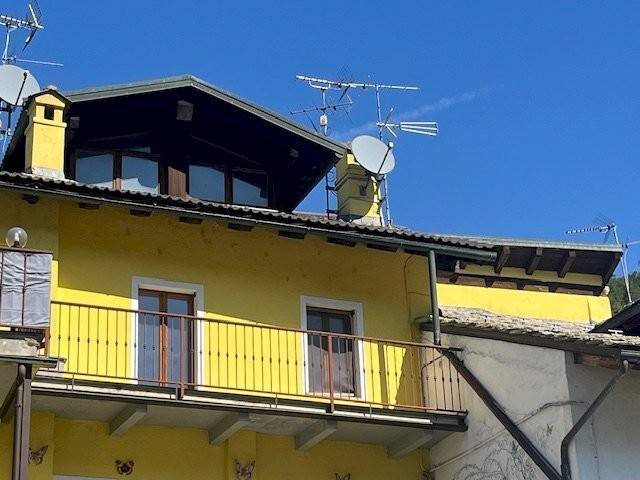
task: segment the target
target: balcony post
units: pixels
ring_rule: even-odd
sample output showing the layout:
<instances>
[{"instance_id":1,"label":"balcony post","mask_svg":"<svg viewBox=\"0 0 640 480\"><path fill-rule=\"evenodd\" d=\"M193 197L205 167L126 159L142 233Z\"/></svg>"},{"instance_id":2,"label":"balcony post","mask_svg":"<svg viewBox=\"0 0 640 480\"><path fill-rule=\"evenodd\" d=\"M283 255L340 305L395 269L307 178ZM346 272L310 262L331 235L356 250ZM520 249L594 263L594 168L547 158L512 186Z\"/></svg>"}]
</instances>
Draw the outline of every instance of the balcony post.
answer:
<instances>
[{"instance_id":1,"label":"balcony post","mask_svg":"<svg viewBox=\"0 0 640 480\"><path fill-rule=\"evenodd\" d=\"M329 386L330 410L332 414L335 410L334 386L333 373L333 349L332 342L333 338L331 335L327 335L328 345L328 364Z\"/></svg>"},{"instance_id":2,"label":"balcony post","mask_svg":"<svg viewBox=\"0 0 640 480\"><path fill-rule=\"evenodd\" d=\"M180 344L179 357L179 375L180 379L179 390L179 398L183 399L185 390L184 377L184 367L183 369L184 361L184 354L183 350L184 342L184 321L185 319L182 315L180 318L180 331L179 340Z\"/></svg>"},{"instance_id":3,"label":"balcony post","mask_svg":"<svg viewBox=\"0 0 640 480\"><path fill-rule=\"evenodd\" d=\"M29 452L30 424L31 410L31 389L32 369L31 365L23 364L18 364L16 383L13 452L13 459L12 480L27 480L27 468Z\"/></svg>"}]
</instances>

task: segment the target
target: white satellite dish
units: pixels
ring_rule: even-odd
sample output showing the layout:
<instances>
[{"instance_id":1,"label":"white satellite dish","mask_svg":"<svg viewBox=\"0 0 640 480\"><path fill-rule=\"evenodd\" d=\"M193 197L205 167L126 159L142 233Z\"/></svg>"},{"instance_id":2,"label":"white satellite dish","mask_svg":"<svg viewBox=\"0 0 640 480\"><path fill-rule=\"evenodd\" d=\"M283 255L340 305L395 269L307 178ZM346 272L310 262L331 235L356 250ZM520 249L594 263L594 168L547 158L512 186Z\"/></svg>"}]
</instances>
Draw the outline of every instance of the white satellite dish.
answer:
<instances>
[{"instance_id":1,"label":"white satellite dish","mask_svg":"<svg viewBox=\"0 0 640 480\"><path fill-rule=\"evenodd\" d=\"M40 87L36 79L30 72L12 64L4 64L0 66L0 99L10 105L15 106L21 106L26 98L41 91Z\"/></svg>"},{"instance_id":2,"label":"white satellite dish","mask_svg":"<svg viewBox=\"0 0 640 480\"><path fill-rule=\"evenodd\" d=\"M351 143L351 149L357 162L368 171L377 175L382 175L390 173L395 168L395 158L392 151L392 145L387 145L376 137L365 135L355 137Z\"/></svg>"}]
</instances>

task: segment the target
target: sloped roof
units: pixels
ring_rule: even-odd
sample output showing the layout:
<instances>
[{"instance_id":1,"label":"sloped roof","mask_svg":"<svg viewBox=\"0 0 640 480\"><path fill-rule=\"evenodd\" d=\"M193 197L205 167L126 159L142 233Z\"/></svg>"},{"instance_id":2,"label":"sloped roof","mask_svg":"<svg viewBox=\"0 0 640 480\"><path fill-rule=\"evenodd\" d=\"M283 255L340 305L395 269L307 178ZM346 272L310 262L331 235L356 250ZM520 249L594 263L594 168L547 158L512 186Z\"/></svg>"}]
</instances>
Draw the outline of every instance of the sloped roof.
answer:
<instances>
[{"instance_id":1,"label":"sloped roof","mask_svg":"<svg viewBox=\"0 0 640 480\"><path fill-rule=\"evenodd\" d=\"M459 335L476 336L504 341L578 352L602 354L610 355L614 352L621 349L640 350L640 337L631 337L616 333L593 333L591 324L569 322L550 319L537 319L498 314L483 309L452 306L441 306L441 323L443 332Z\"/></svg>"},{"instance_id":2,"label":"sloped roof","mask_svg":"<svg viewBox=\"0 0 640 480\"><path fill-rule=\"evenodd\" d=\"M344 144L331 138L312 131L269 109L240 97L194 76L189 74L129 83L102 86L64 92L65 97L75 104L90 101L176 89L190 87L224 101L302 137L332 150L342 156L348 148Z\"/></svg>"},{"instance_id":3,"label":"sloped roof","mask_svg":"<svg viewBox=\"0 0 640 480\"><path fill-rule=\"evenodd\" d=\"M0 171L0 188L11 189L24 193L49 196L63 197L80 202L114 204L124 205L129 208L164 212L196 217L201 216L242 224L289 229L301 233L316 233L342 240L346 243L355 242L363 242L372 247L385 249L394 248L416 253L432 249L444 255L492 263L495 259L495 253L490 246L474 240L466 241L461 238L450 239L446 236L391 227L364 225L319 216L281 212L274 210L213 202L152 193L117 190L113 188L84 184L70 180L62 180L23 173Z\"/></svg>"},{"instance_id":4,"label":"sloped roof","mask_svg":"<svg viewBox=\"0 0 640 480\"><path fill-rule=\"evenodd\" d=\"M594 333L605 333L613 331L621 331L627 335L639 335L640 331L640 300L636 300L636 301L628 305L609 319L599 324L591 330Z\"/></svg>"}]
</instances>

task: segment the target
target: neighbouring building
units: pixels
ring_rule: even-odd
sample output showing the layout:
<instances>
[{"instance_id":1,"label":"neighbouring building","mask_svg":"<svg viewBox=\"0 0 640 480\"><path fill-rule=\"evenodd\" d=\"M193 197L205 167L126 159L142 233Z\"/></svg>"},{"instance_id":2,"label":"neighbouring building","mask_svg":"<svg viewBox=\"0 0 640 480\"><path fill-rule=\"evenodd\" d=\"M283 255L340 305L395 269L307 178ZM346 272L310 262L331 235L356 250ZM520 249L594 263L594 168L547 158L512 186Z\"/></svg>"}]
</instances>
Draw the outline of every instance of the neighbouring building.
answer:
<instances>
[{"instance_id":1,"label":"neighbouring building","mask_svg":"<svg viewBox=\"0 0 640 480\"><path fill-rule=\"evenodd\" d=\"M356 162L347 145L314 133L272 112L190 76L61 93L51 88L31 97L23 110L0 169L0 232L21 226L30 238L0 251L0 478L48 480L130 479L402 479L560 478L560 442L610 377L617 376L615 390L568 447L574 478L625 478L623 471L638 465L631 451L638 438L633 406L639 391L635 355L640 346L636 337L589 331L612 315L605 288L623 253L620 247L424 233L405 228L376 225L380 207L375 182ZM333 166L337 168L338 215L296 213L299 204Z\"/></svg>"}]
</instances>

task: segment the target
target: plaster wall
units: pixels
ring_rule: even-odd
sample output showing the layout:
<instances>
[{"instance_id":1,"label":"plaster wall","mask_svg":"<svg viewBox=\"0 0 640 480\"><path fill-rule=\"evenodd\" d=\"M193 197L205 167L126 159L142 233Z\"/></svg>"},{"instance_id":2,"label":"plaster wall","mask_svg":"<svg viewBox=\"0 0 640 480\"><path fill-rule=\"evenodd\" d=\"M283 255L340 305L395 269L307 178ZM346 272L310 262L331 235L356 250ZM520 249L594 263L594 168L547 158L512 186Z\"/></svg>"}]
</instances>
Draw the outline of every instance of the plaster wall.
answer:
<instances>
[{"instance_id":1,"label":"plaster wall","mask_svg":"<svg viewBox=\"0 0 640 480\"><path fill-rule=\"evenodd\" d=\"M523 421L521 428L533 442L559 470L560 463L559 444L571 421L570 397L566 379L564 352L555 350L462 336L443 335L443 344L463 348L462 357L465 364L493 395L514 421ZM543 475L502 426L470 387L461 379L463 403L469 412L467 432L453 434L437 444L430 450L432 474L436 480L520 479L524 480L545 479Z\"/></svg>"},{"instance_id":2,"label":"plaster wall","mask_svg":"<svg viewBox=\"0 0 640 480\"><path fill-rule=\"evenodd\" d=\"M637 453L640 446L640 417L637 413L640 399L640 371L631 371L622 378L576 437L571 454L572 468L575 478L586 480L631 479L640 477L640 459ZM575 364L572 355L567 355L568 380L571 396L582 403L573 406L572 412L574 423L583 414L587 407L596 397L615 374L614 370Z\"/></svg>"},{"instance_id":3,"label":"plaster wall","mask_svg":"<svg viewBox=\"0 0 640 480\"><path fill-rule=\"evenodd\" d=\"M416 451L398 460L389 459L383 447L327 440L307 451L295 451L293 438L249 432L238 432L221 445L209 445L207 431L201 430L152 426L135 426L122 437L111 437L106 423L56 418L52 414L35 412L33 418L31 441L35 449L48 444L48 450L41 465L29 465L29 479L48 480L62 476L110 479L122 478L116 471L115 460L134 461L134 472L125 478L133 480L140 479L175 480L186 478L196 480L236 480L235 460L244 466L255 460L254 480L296 480L302 478L313 480L335 480L336 473L342 476L350 472L353 479L385 480L390 478L419 479L423 461L421 452ZM11 470L11 425L0 424L0 479L9 479Z\"/></svg>"}]
</instances>

